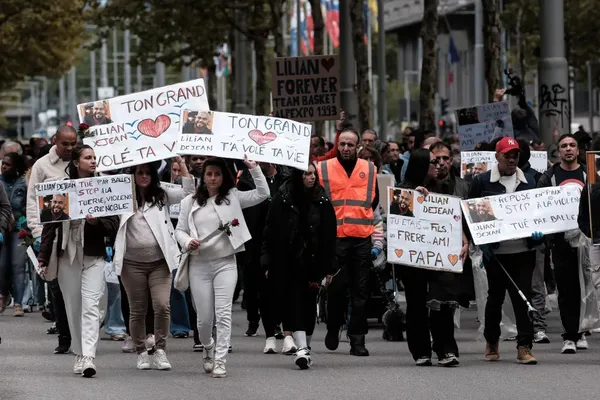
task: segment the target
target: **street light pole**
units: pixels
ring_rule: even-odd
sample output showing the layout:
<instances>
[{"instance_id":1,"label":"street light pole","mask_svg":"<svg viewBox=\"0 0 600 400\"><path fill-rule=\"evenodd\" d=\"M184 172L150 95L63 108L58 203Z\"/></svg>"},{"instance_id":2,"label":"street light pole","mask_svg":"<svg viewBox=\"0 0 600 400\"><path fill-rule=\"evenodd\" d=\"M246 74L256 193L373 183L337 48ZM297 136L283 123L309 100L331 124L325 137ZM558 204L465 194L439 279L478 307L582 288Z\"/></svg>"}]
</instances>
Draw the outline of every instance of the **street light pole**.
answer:
<instances>
[{"instance_id":1,"label":"street light pole","mask_svg":"<svg viewBox=\"0 0 600 400\"><path fill-rule=\"evenodd\" d=\"M483 31L483 11L482 0L475 0L475 47L474 74L475 104L483 104L485 97L484 70L484 54Z\"/></svg>"},{"instance_id":2,"label":"street light pole","mask_svg":"<svg viewBox=\"0 0 600 400\"><path fill-rule=\"evenodd\" d=\"M358 104L357 95L354 89L355 84L356 64L354 57L350 12L350 0L345 0L340 2L340 62L342 66L340 74L341 88L341 101L342 107L346 113L347 120L355 126L358 118Z\"/></svg>"},{"instance_id":3,"label":"street light pole","mask_svg":"<svg viewBox=\"0 0 600 400\"><path fill-rule=\"evenodd\" d=\"M538 66L539 70L539 121L541 138L549 149L559 135L570 132L570 117L568 65L565 55L564 24L564 0L539 0L540 8L540 58Z\"/></svg>"},{"instance_id":4,"label":"street light pole","mask_svg":"<svg viewBox=\"0 0 600 400\"><path fill-rule=\"evenodd\" d=\"M378 109L379 131L379 137L383 140L387 140L387 115L386 92L387 87L386 76L386 54L385 37L384 14L384 0L378 0L378 41L377 56L378 62L378 79L379 93L377 101Z\"/></svg>"}]
</instances>

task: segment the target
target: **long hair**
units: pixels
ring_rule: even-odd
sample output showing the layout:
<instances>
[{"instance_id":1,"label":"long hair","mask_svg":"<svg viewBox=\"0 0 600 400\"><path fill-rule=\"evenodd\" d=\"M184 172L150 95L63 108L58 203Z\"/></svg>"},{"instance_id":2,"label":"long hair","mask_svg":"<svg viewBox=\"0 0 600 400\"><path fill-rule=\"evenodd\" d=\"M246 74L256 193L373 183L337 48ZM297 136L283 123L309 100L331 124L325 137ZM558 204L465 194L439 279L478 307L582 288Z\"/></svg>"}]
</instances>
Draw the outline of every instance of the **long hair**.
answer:
<instances>
[{"instance_id":1,"label":"long hair","mask_svg":"<svg viewBox=\"0 0 600 400\"><path fill-rule=\"evenodd\" d=\"M311 201L312 201L313 195L319 184L318 174L315 166L315 183L312 189L307 190L304 185L304 171L294 168L289 181L290 185L292 202L297 207L299 215L299 230L303 238L307 240L310 235L310 230L308 214Z\"/></svg>"},{"instance_id":2,"label":"long hair","mask_svg":"<svg viewBox=\"0 0 600 400\"><path fill-rule=\"evenodd\" d=\"M413 189L419 186L424 186L427 180L430 161L430 151L427 149L420 148L415 150L411 153L405 175L405 183L409 185Z\"/></svg>"},{"instance_id":3,"label":"long hair","mask_svg":"<svg viewBox=\"0 0 600 400\"><path fill-rule=\"evenodd\" d=\"M10 152L12 153L8 153L4 156L10 159L14 167L15 174L18 176L22 176L25 174L26 168L25 160L23 156L18 154L17 152Z\"/></svg>"},{"instance_id":4,"label":"long hair","mask_svg":"<svg viewBox=\"0 0 600 400\"><path fill-rule=\"evenodd\" d=\"M375 166L376 167L378 172L381 172L382 164L382 157L380 153L376 150L376 148L369 146L368 146L361 148L357 157L362 158L364 152L369 152L371 155L371 161Z\"/></svg>"},{"instance_id":5,"label":"long hair","mask_svg":"<svg viewBox=\"0 0 600 400\"><path fill-rule=\"evenodd\" d=\"M131 167L130 171L129 173L134 175L134 180L137 169L145 165L148 166L151 178L150 184L146 189L143 198L145 202L149 202L153 206L157 206L160 210L166 204L167 196L165 191L160 185L160 181L158 173L158 169L155 163L148 163ZM143 206L142 201L142 195L141 190L136 183L135 188L138 207Z\"/></svg>"},{"instance_id":6,"label":"long hair","mask_svg":"<svg viewBox=\"0 0 600 400\"><path fill-rule=\"evenodd\" d=\"M91 146L83 144L77 144L73 149L71 155L71 159L66 168L65 171L67 175L70 179L78 179L79 177L78 168L75 164L75 162L78 162L81 155L84 150L89 149L93 151L93 149Z\"/></svg>"},{"instance_id":7,"label":"long hair","mask_svg":"<svg viewBox=\"0 0 600 400\"><path fill-rule=\"evenodd\" d=\"M231 189L235 188L235 182L233 176L224 159L217 157L211 157L204 162L202 176L201 174L200 183L193 198L197 201L200 206L204 206L210 196L206 187L205 180L205 174L208 167L213 166L219 168L221 171L222 179L222 183L218 190L215 202L218 206L223 203L229 205L230 203L228 196Z\"/></svg>"}]
</instances>

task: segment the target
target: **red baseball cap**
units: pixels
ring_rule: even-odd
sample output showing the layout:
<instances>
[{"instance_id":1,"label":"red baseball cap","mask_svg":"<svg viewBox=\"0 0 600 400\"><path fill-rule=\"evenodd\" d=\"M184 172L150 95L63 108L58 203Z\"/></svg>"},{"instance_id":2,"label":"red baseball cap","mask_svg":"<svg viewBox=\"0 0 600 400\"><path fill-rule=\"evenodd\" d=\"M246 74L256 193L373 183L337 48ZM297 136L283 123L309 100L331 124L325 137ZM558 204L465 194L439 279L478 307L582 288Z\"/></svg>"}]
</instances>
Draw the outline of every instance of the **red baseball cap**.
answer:
<instances>
[{"instance_id":1,"label":"red baseball cap","mask_svg":"<svg viewBox=\"0 0 600 400\"><path fill-rule=\"evenodd\" d=\"M512 151L512 150L516 150L520 151L520 148L518 143L516 139L508 137L504 137L497 143L496 148L496 152L506 153Z\"/></svg>"}]
</instances>

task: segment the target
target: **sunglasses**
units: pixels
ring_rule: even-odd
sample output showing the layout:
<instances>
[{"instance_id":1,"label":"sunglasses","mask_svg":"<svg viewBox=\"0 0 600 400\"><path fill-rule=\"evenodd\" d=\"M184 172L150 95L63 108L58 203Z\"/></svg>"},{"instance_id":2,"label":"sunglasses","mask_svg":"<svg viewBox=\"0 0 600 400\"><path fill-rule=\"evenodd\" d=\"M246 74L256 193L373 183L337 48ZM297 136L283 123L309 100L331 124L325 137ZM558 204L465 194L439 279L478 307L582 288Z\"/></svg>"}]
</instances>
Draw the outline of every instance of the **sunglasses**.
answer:
<instances>
[{"instance_id":1,"label":"sunglasses","mask_svg":"<svg viewBox=\"0 0 600 400\"><path fill-rule=\"evenodd\" d=\"M444 161L448 161L452 158L449 156L439 156L441 157L436 157L436 159L438 162L438 163L443 160Z\"/></svg>"},{"instance_id":2,"label":"sunglasses","mask_svg":"<svg viewBox=\"0 0 600 400\"><path fill-rule=\"evenodd\" d=\"M428 162L432 165L436 165L439 164L439 159L437 158L430 160L430 162Z\"/></svg>"}]
</instances>

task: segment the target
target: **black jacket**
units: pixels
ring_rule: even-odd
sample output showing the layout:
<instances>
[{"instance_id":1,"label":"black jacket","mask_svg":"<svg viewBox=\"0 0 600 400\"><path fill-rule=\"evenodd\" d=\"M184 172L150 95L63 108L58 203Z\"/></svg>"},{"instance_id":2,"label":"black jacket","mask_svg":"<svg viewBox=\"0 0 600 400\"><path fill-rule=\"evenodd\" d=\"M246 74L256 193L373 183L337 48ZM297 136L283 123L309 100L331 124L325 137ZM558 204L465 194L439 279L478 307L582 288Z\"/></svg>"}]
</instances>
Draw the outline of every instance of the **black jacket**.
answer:
<instances>
[{"instance_id":1,"label":"black jacket","mask_svg":"<svg viewBox=\"0 0 600 400\"><path fill-rule=\"evenodd\" d=\"M317 184L313 191L313 195L309 202L309 207L307 211L309 227L308 237L303 237L300 221L298 205L294 204L291 191L291 182L287 182L280 189L278 194L273 198L266 222L262 242L261 265L265 271L269 271L269 278L273 278L284 283L286 278L296 276L300 273L309 278L307 283L320 282L326 274L331 274L334 269L337 229L335 211L325 192L324 188Z\"/></svg>"},{"instance_id":2,"label":"black jacket","mask_svg":"<svg viewBox=\"0 0 600 400\"><path fill-rule=\"evenodd\" d=\"M270 198L255 206L244 209L243 212L244 218L250 232L252 239L245 244L246 252L245 258L250 256L252 260L258 260L257 257L260 256L260 249L262 242L262 237L264 226L271 203L273 198L277 193L282 184L291 177L289 168L281 166L277 166L277 172L272 179L266 177L270 190ZM237 185L238 190L243 191L247 191L255 189L255 185L250 173L247 169L242 172L239 178Z\"/></svg>"},{"instance_id":3,"label":"black jacket","mask_svg":"<svg viewBox=\"0 0 600 400\"><path fill-rule=\"evenodd\" d=\"M592 184L591 196L589 196L589 185L585 185L581 193L579 207L578 222L579 228L587 237L592 238L592 230L593 232L593 244L600 244L600 183ZM590 219L590 197L591 197L592 217Z\"/></svg>"}]
</instances>

